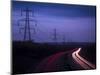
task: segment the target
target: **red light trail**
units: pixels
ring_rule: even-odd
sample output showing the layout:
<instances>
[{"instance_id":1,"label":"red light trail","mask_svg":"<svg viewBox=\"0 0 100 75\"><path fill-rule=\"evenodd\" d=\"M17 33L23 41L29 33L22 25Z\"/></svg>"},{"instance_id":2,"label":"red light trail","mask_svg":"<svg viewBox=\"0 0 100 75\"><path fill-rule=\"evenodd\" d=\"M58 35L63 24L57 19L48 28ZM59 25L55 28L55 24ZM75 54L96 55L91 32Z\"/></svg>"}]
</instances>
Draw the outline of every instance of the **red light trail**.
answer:
<instances>
[{"instance_id":1,"label":"red light trail","mask_svg":"<svg viewBox=\"0 0 100 75\"><path fill-rule=\"evenodd\" d=\"M94 69L95 67L95 65L91 63L79 55L79 53L81 50L81 48L78 48L78 50L74 51L72 54L73 59L82 67L85 69Z\"/></svg>"},{"instance_id":2,"label":"red light trail","mask_svg":"<svg viewBox=\"0 0 100 75\"><path fill-rule=\"evenodd\" d=\"M83 69L95 69L95 65L86 60L87 60L80 56L79 53L81 51L81 48L75 48L75 49L69 51L65 51L65 52L58 52L58 53L54 54L44 59L39 63L38 66L36 67L36 69L35 69L36 71L56 71L57 66L56 66L56 63L58 63L58 60L60 60L63 56L65 56L66 54L69 55L69 58L74 60L75 62L77 62L77 65L80 65L82 69L83 68ZM72 55L70 56L70 55ZM72 56L72 57L71 56ZM73 65L73 64L72 64Z\"/></svg>"}]
</instances>

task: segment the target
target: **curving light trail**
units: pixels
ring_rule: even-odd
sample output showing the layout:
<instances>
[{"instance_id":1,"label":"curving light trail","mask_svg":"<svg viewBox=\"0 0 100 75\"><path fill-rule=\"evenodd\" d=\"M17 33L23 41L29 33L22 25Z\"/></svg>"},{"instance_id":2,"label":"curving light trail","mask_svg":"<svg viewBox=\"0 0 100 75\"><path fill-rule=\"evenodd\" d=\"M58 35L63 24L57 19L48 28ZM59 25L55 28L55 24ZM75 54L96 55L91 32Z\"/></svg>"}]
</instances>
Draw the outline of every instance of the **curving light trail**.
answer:
<instances>
[{"instance_id":1,"label":"curving light trail","mask_svg":"<svg viewBox=\"0 0 100 75\"><path fill-rule=\"evenodd\" d=\"M57 67L56 65L61 58L66 55L66 54L70 56L70 54L73 56L68 58L73 58L75 62L76 62L82 67L80 68L89 69L95 69L95 65L94 65L79 55L79 53L81 50L81 48L75 48L75 49L68 51L63 52L59 52L48 57L47 57L41 61L38 65L38 67L37 65L35 70L36 72L39 71L43 72L44 71L56 71ZM72 65L73 65L73 64L72 63Z\"/></svg>"},{"instance_id":2,"label":"curving light trail","mask_svg":"<svg viewBox=\"0 0 100 75\"><path fill-rule=\"evenodd\" d=\"M35 70L37 71L41 70L42 71L54 71L52 70L58 67L54 64L59 63L57 61L61 59L62 56L64 56L69 53L70 54L74 51L76 50L76 48L70 51L60 52L59 52L48 57L44 59L40 62L40 65L39 63Z\"/></svg>"},{"instance_id":3,"label":"curving light trail","mask_svg":"<svg viewBox=\"0 0 100 75\"><path fill-rule=\"evenodd\" d=\"M72 53L72 55L73 59L82 67L85 69L94 69L95 67L95 65L91 63L79 55L79 53L81 50L81 48L77 48L79 49Z\"/></svg>"}]
</instances>

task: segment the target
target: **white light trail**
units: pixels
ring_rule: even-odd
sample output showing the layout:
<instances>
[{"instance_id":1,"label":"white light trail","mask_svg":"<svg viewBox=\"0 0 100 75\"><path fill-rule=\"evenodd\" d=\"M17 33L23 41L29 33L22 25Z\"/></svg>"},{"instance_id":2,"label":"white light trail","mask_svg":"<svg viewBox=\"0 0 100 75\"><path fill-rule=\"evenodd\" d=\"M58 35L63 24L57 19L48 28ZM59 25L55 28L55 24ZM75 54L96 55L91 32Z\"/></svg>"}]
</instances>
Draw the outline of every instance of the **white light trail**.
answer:
<instances>
[{"instance_id":1,"label":"white light trail","mask_svg":"<svg viewBox=\"0 0 100 75\"><path fill-rule=\"evenodd\" d=\"M78 49L78 50L72 53L72 56L75 61L79 64L81 65L79 66L81 66L85 69L94 69L95 67L95 65L94 65L79 55L79 53L81 50L81 48Z\"/></svg>"}]
</instances>

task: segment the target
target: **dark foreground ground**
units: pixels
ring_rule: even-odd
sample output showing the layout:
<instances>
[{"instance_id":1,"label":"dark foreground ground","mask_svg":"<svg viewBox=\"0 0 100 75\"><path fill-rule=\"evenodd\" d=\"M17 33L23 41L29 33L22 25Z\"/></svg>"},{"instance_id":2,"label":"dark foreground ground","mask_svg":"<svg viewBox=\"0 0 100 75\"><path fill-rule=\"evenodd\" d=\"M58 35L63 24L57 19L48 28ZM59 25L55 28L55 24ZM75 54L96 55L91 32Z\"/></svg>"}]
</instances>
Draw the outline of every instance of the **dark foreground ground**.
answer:
<instances>
[{"instance_id":1,"label":"dark foreground ground","mask_svg":"<svg viewBox=\"0 0 100 75\"><path fill-rule=\"evenodd\" d=\"M80 55L94 64L96 64L96 47L95 43L72 43L60 44L48 43L50 44L45 43L43 44L28 42L15 42L15 40L12 44L12 55L13 59L12 63L13 61L12 70L13 74L20 74L31 73L35 73L44 72L42 71L37 71L36 68L41 61L46 58L50 56L59 52L69 51L75 48L77 48L81 47L82 49L81 53L80 54ZM78 70L82 70L80 69L75 69L71 66L75 66L73 65L74 64L70 65L66 63L72 63L72 62L68 60L71 59L67 57L67 54L66 56L61 58L61 61L58 62L63 65L60 66L60 69L54 70L55 71L65 71ZM58 64L57 64L58 66L60 65ZM48 71L43 71L46 72ZM61 62L62 61L64 62Z\"/></svg>"}]
</instances>

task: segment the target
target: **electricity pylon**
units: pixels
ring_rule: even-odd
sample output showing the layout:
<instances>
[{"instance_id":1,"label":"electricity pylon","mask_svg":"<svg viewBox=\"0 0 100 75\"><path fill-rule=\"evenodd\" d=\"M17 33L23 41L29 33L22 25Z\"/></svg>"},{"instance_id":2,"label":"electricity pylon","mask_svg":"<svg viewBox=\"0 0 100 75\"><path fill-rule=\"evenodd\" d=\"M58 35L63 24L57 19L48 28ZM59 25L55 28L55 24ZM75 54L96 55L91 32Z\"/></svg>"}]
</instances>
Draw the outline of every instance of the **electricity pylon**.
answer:
<instances>
[{"instance_id":1,"label":"electricity pylon","mask_svg":"<svg viewBox=\"0 0 100 75\"><path fill-rule=\"evenodd\" d=\"M23 40L26 41L26 40L31 41L32 39L31 34L31 30L33 30L35 34L35 27L33 29L30 25L32 24L29 22L33 22L31 23L35 25L34 26L37 26L37 22L36 19L32 19L31 20L30 15L33 15L33 18L35 18L34 15L34 11L33 11L28 8L24 9L26 10L21 10L21 16L25 16L25 18L18 20L18 26L24 26L19 29L24 31L24 35Z\"/></svg>"},{"instance_id":2,"label":"electricity pylon","mask_svg":"<svg viewBox=\"0 0 100 75\"><path fill-rule=\"evenodd\" d=\"M53 40L56 44L57 42L57 32L56 28L54 29Z\"/></svg>"},{"instance_id":3,"label":"electricity pylon","mask_svg":"<svg viewBox=\"0 0 100 75\"><path fill-rule=\"evenodd\" d=\"M63 40L63 44L67 43L66 42L66 38L64 34L62 40Z\"/></svg>"}]
</instances>

